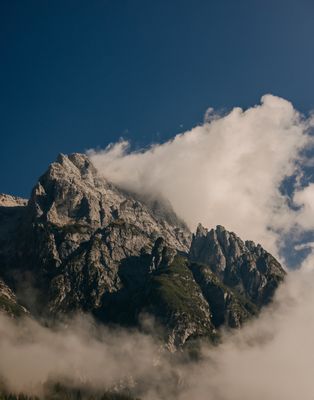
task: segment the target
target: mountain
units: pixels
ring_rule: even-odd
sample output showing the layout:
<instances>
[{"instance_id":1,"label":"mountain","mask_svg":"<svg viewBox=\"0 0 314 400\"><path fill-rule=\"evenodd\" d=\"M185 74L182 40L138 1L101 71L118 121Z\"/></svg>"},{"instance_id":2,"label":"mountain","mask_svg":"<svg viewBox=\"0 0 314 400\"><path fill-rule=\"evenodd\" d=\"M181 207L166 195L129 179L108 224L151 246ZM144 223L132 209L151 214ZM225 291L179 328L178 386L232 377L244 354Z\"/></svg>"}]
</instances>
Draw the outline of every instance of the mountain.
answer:
<instances>
[{"instance_id":1,"label":"mountain","mask_svg":"<svg viewBox=\"0 0 314 400\"><path fill-rule=\"evenodd\" d=\"M0 278L0 305L2 293L10 293L11 299L19 307L26 307L34 317L58 318L76 312L88 312L104 323L125 326L139 326L146 316L153 316L163 329L157 330L164 338L170 350L174 350L196 338L205 337L215 341L221 327L238 328L270 301L277 287L284 278L285 273L278 261L261 247L250 241L244 242L233 233L226 230L221 226L208 230L199 225L195 234L177 217L167 202L161 199L142 197L118 188L100 176L87 156L81 154L61 155L41 177L33 189L29 201L6 195L0 195Z\"/></svg>"}]
</instances>

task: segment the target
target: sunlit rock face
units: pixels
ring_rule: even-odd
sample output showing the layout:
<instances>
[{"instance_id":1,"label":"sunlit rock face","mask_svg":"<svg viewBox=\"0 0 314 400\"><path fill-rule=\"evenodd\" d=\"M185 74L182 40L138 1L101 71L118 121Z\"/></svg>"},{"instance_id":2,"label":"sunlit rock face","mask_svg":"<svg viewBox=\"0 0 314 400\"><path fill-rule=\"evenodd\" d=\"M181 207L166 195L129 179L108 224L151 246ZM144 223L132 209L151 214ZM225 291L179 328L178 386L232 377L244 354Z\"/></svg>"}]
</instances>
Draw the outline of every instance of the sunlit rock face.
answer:
<instances>
[{"instance_id":1,"label":"sunlit rock face","mask_svg":"<svg viewBox=\"0 0 314 400\"><path fill-rule=\"evenodd\" d=\"M57 318L65 314L82 311L91 313L102 322L127 326L138 326L144 315L152 315L162 329L156 329L171 351L196 338L206 337L214 341L218 339L220 327L239 327L250 317L257 314L261 307L269 302L285 274L279 263L259 245L249 242L244 242L233 233L227 231L221 226L208 230L200 225L193 236L185 224L176 216L167 202L154 198L144 198L120 189L101 177L87 156L80 154L60 155L34 187L29 201L4 195L0 199L0 275L5 281L18 295L18 301L27 306L33 315Z\"/></svg>"}]
</instances>

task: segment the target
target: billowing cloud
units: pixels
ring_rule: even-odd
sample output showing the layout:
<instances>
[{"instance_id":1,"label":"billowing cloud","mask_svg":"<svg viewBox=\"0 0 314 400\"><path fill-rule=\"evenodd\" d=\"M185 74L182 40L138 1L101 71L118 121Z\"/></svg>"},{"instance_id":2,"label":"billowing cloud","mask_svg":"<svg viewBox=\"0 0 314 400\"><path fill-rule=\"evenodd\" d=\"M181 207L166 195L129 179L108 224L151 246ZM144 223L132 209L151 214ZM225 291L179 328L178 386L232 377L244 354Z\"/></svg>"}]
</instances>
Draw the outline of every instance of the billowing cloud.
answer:
<instances>
[{"instance_id":1,"label":"billowing cloud","mask_svg":"<svg viewBox=\"0 0 314 400\"><path fill-rule=\"evenodd\" d=\"M261 104L246 110L235 108L225 116L214 115L212 109L205 123L177 136L164 144L156 144L145 150L134 152L129 151L129 143L125 141L110 145L103 151L90 151L89 154L94 164L107 179L122 187L139 193L159 195L169 200L177 214L185 220L192 229L200 222L209 227L220 224L236 232L245 239L251 239L260 243L278 256L282 237L293 229L312 229L314 224L312 195L313 189L312 185L305 189L299 187L293 199L302 211L290 208L291 200L279 190L288 177L297 176L300 172L300 164L303 159L302 152L313 143L308 131L313 125L313 119L302 117L287 100L270 95L264 95L261 100Z\"/></svg>"},{"instance_id":2,"label":"billowing cloud","mask_svg":"<svg viewBox=\"0 0 314 400\"><path fill-rule=\"evenodd\" d=\"M314 229L314 183L310 183L309 185L295 192L293 200L295 204L300 207L298 214L298 223L306 230L310 230Z\"/></svg>"},{"instance_id":3,"label":"billowing cloud","mask_svg":"<svg viewBox=\"0 0 314 400\"><path fill-rule=\"evenodd\" d=\"M0 314L0 381L8 391L42 394L46 382L66 382L78 386L91 384L94 390L111 388L120 383L121 378L125 385L131 383L127 380L132 372L132 378L145 377L145 371L152 366L152 357L154 345L151 337L126 330L111 330L96 324L89 316L79 316L53 329L48 328L29 318L21 319L16 321Z\"/></svg>"}]
</instances>

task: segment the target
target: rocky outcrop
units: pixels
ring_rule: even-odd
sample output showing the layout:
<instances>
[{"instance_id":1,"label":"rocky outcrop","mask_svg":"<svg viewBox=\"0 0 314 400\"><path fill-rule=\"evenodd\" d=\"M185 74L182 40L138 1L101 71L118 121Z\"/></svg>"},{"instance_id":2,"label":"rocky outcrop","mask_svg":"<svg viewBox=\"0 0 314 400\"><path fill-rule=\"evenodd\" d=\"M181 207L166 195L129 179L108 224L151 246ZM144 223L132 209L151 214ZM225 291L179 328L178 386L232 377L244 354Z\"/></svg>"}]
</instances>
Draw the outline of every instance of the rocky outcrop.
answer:
<instances>
[{"instance_id":1,"label":"rocky outcrop","mask_svg":"<svg viewBox=\"0 0 314 400\"><path fill-rule=\"evenodd\" d=\"M173 248L166 245L165 240L161 237L159 237L156 241L153 247L151 255L152 260L150 269L151 271L156 270L162 267L167 266L171 264L177 252L177 250Z\"/></svg>"},{"instance_id":2,"label":"rocky outcrop","mask_svg":"<svg viewBox=\"0 0 314 400\"><path fill-rule=\"evenodd\" d=\"M16 317L25 316L29 314L25 307L21 306L18 302L16 296L10 288L6 285L2 279L0 279L0 314L2 313L9 316L14 318Z\"/></svg>"},{"instance_id":3,"label":"rocky outcrop","mask_svg":"<svg viewBox=\"0 0 314 400\"><path fill-rule=\"evenodd\" d=\"M251 241L243 242L234 232L228 232L223 226L218 226L214 229L208 230L199 225L196 233L193 237L190 252L190 257L191 261L207 265L220 279L224 284L240 295L244 296L258 306L266 305L271 299L276 289L285 276L285 272L277 260L260 246Z\"/></svg>"},{"instance_id":4,"label":"rocky outcrop","mask_svg":"<svg viewBox=\"0 0 314 400\"><path fill-rule=\"evenodd\" d=\"M216 274L212 272L210 266L196 263L191 263L190 268L193 274L195 280L201 289L202 294L210 306L212 313L212 320L213 324L217 329L222 326L233 328L240 328L244 322L258 313L259 307L257 306L244 296L239 295L237 292L226 286Z\"/></svg>"}]
</instances>

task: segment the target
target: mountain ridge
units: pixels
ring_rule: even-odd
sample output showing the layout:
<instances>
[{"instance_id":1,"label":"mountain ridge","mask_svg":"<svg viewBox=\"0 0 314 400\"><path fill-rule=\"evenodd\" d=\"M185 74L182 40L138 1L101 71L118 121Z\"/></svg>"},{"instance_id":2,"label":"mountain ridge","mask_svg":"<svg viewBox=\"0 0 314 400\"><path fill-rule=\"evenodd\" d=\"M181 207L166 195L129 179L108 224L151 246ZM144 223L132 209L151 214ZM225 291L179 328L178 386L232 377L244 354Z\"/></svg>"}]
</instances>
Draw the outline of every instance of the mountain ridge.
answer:
<instances>
[{"instance_id":1,"label":"mountain ridge","mask_svg":"<svg viewBox=\"0 0 314 400\"><path fill-rule=\"evenodd\" d=\"M56 318L79 311L91 313L102 322L124 326L138 326L142 314L152 315L164 328L164 339L169 349L173 352L195 338L207 337L215 341L221 327L237 328L250 318L258 314L259 310L270 302L285 273L278 261L261 247L250 241L244 242L233 233L220 226L210 230L199 225L195 234L175 215L170 205L158 199L144 198L118 188L100 176L87 156L76 153L67 156L60 153L57 159L39 179L33 189L27 205L25 200L6 195L0 195L0 218L2 229L0 233L0 277L18 294L16 302L20 301L33 315ZM33 287L32 296L28 288Z\"/></svg>"}]
</instances>

